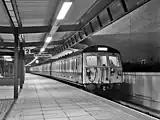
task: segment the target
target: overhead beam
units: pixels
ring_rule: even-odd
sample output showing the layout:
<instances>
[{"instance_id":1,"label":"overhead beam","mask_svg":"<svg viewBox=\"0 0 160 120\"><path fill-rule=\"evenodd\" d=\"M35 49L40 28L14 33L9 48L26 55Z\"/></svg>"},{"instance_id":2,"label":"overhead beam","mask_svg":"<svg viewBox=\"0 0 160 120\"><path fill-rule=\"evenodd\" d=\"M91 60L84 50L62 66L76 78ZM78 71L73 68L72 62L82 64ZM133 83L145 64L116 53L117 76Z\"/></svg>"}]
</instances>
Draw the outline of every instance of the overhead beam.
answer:
<instances>
[{"instance_id":1,"label":"overhead beam","mask_svg":"<svg viewBox=\"0 0 160 120\"><path fill-rule=\"evenodd\" d=\"M57 31L58 32L72 31L76 31L80 30L80 24L73 24L69 25L60 25Z\"/></svg>"},{"instance_id":2,"label":"overhead beam","mask_svg":"<svg viewBox=\"0 0 160 120\"><path fill-rule=\"evenodd\" d=\"M57 7L52 8L52 12L54 13L51 13L51 16L49 22L48 23L50 27L51 25L51 30L50 28L49 33L52 29L52 26L56 23L56 19L55 16L57 13L57 8L58 10L60 6L63 1L64 0L57 0L56 4L55 2L56 6ZM42 39L44 42L46 38L48 34L48 33L45 33Z\"/></svg>"},{"instance_id":3,"label":"overhead beam","mask_svg":"<svg viewBox=\"0 0 160 120\"><path fill-rule=\"evenodd\" d=\"M104 0L98 0L89 8L91 9L88 9L85 13L77 22L79 22L78 29L80 29L84 27L88 22L101 12L106 6L110 4L113 0L106 0L108 1ZM66 40L69 39L72 35L74 35L76 31L74 33L69 36L68 37L67 39L66 37ZM58 49L58 45L56 48ZM77 42L78 41L74 42L77 43ZM55 53L56 54L59 52ZM71 42L73 42L72 40ZM72 43L71 44L72 46Z\"/></svg>"},{"instance_id":4,"label":"overhead beam","mask_svg":"<svg viewBox=\"0 0 160 120\"><path fill-rule=\"evenodd\" d=\"M13 10L15 14L16 19L19 27L20 27L24 26L22 24L21 17L20 17L18 8L16 0L12 0L11 2L13 9ZM23 38L21 38L22 42L25 43L25 39Z\"/></svg>"},{"instance_id":5,"label":"overhead beam","mask_svg":"<svg viewBox=\"0 0 160 120\"><path fill-rule=\"evenodd\" d=\"M22 46L25 47L35 47L33 46L38 47L40 46L40 47L45 43L41 42L25 42L27 43L22 43ZM15 47L15 43L13 42L0 42L0 47ZM59 40L57 41L53 41L49 44L52 45L58 45L63 43L63 40Z\"/></svg>"},{"instance_id":6,"label":"overhead beam","mask_svg":"<svg viewBox=\"0 0 160 120\"><path fill-rule=\"evenodd\" d=\"M97 13L100 13L106 6L110 4L113 0L100 0L96 1L96 2L89 10L88 8L88 12L87 10L84 15L81 17L79 21L80 21L81 27L82 27L93 18L97 15L99 14Z\"/></svg>"},{"instance_id":7,"label":"overhead beam","mask_svg":"<svg viewBox=\"0 0 160 120\"><path fill-rule=\"evenodd\" d=\"M16 0L11 0L11 5L12 3L13 10L15 14L16 20L17 18L18 26L22 27L21 19L19 13L17 5Z\"/></svg>"},{"instance_id":8,"label":"overhead beam","mask_svg":"<svg viewBox=\"0 0 160 120\"><path fill-rule=\"evenodd\" d=\"M41 46L45 43L41 42L25 42L27 43L23 43L22 46L25 47L36 47Z\"/></svg>"},{"instance_id":9,"label":"overhead beam","mask_svg":"<svg viewBox=\"0 0 160 120\"><path fill-rule=\"evenodd\" d=\"M12 27L0 26L0 33L4 33L13 34L14 32L14 27Z\"/></svg>"},{"instance_id":10,"label":"overhead beam","mask_svg":"<svg viewBox=\"0 0 160 120\"><path fill-rule=\"evenodd\" d=\"M40 46L40 47L45 43L41 42L27 42L23 44L22 43L23 47L35 47L33 46L38 47ZM54 41L50 42L49 46L50 45L58 45L63 43L63 40L57 40L59 41Z\"/></svg>"},{"instance_id":11,"label":"overhead beam","mask_svg":"<svg viewBox=\"0 0 160 120\"><path fill-rule=\"evenodd\" d=\"M0 42L0 47L15 47L15 43L13 42Z\"/></svg>"},{"instance_id":12,"label":"overhead beam","mask_svg":"<svg viewBox=\"0 0 160 120\"><path fill-rule=\"evenodd\" d=\"M33 27L18 27L19 31L19 34L36 33L40 33L49 32L51 28L51 26L35 26ZM0 33L4 33L13 34L14 32L14 27L12 27L0 26Z\"/></svg>"},{"instance_id":13,"label":"overhead beam","mask_svg":"<svg viewBox=\"0 0 160 120\"><path fill-rule=\"evenodd\" d=\"M52 41L48 44L51 45L58 45L64 43L64 40L58 40L56 41Z\"/></svg>"},{"instance_id":14,"label":"overhead beam","mask_svg":"<svg viewBox=\"0 0 160 120\"><path fill-rule=\"evenodd\" d=\"M49 32L51 28L51 26L36 26L32 27L20 27L19 30L20 35L21 34L34 33L40 33Z\"/></svg>"},{"instance_id":15,"label":"overhead beam","mask_svg":"<svg viewBox=\"0 0 160 120\"><path fill-rule=\"evenodd\" d=\"M1 57L3 55L5 55L14 56L14 52L0 52Z\"/></svg>"},{"instance_id":16,"label":"overhead beam","mask_svg":"<svg viewBox=\"0 0 160 120\"><path fill-rule=\"evenodd\" d=\"M3 0L2 1L6 12L7 12L9 19L9 23L10 21L11 26L14 26L14 23L12 19L8 9L5 1Z\"/></svg>"}]
</instances>

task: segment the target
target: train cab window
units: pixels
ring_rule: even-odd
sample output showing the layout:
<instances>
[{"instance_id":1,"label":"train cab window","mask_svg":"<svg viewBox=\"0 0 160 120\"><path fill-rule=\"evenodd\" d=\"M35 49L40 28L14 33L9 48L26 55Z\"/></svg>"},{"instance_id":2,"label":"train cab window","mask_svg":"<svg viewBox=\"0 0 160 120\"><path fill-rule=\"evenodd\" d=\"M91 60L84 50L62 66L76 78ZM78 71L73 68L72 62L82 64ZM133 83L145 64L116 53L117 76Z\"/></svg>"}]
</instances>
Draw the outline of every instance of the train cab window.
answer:
<instances>
[{"instance_id":1,"label":"train cab window","mask_svg":"<svg viewBox=\"0 0 160 120\"><path fill-rule=\"evenodd\" d=\"M100 66L107 66L107 57L105 56L101 56L99 57L100 61Z\"/></svg>"},{"instance_id":2,"label":"train cab window","mask_svg":"<svg viewBox=\"0 0 160 120\"><path fill-rule=\"evenodd\" d=\"M110 64L115 66L118 67L120 66L120 62L117 56L109 56L109 60Z\"/></svg>"},{"instance_id":3,"label":"train cab window","mask_svg":"<svg viewBox=\"0 0 160 120\"><path fill-rule=\"evenodd\" d=\"M97 66L97 56L87 56L86 59L87 66Z\"/></svg>"}]
</instances>

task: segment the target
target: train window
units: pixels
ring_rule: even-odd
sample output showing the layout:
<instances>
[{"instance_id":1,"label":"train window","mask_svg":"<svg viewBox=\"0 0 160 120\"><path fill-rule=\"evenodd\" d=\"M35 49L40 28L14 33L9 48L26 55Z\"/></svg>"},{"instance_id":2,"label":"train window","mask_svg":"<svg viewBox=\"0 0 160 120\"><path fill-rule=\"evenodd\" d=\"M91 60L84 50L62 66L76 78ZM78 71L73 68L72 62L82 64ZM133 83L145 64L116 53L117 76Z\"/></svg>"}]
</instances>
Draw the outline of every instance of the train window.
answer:
<instances>
[{"instance_id":1,"label":"train window","mask_svg":"<svg viewBox=\"0 0 160 120\"><path fill-rule=\"evenodd\" d=\"M113 19L117 19L118 18L122 15L124 14L124 10L122 5L120 1L121 0L116 0L110 4L109 7L110 11L112 15Z\"/></svg>"},{"instance_id":2,"label":"train window","mask_svg":"<svg viewBox=\"0 0 160 120\"><path fill-rule=\"evenodd\" d=\"M73 59L71 59L71 72L73 72Z\"/></svg>"},{"instance_id":3,"label":"train window","mask_svg":"<svg viewBox=\"0 0 160 120\"><path fill-rule=\"evenodd\" d=\"M87 66L97 66L97 56L87 56L86 58Z\"/></svg>"},{"instance_id":4,"label":"train window","mask_svg":"<svg viewBox=\"0 0 160 120\"><path fill-rule=\"evenodd\" d=\"M78 58L76 58L76 71L78 71Z\"/></svg>"},{"instance_id":5,"label":"train window","mask_svg":"<svg viewBox=\"0 0 160 120\"><path fill-rule=\"evenodd\" d=\"M100 65L103 66L107 66L107 57L105 56L101 56L99 57L100 59Z\"/></svg>"},{"instance_id":6,"label":"train window","mask_svg":"<svg viewBox=\"0 0 160 120\"><path fill-rule=\"evenodd\" d=\"M109 56L109 60L110 64L115 66L118 67L120 66L120 64L119 60L117 56Z\"/></svg>"},{"instance_id":7,"label":"train window","mask_svg":"<svg viewBox=\"0 0 160 120\"><path fill-rule=\"evenodd\" d=\"M96 31L100 29L100 25L96 16L91 22L92 24L93 30Z\"/></svg>"},{"instance_id":8,"label":"train window","mask_svg":"<svg viewBox=\"0 0 160 120\"><path fill-rule=\"evenodd\" d=\"M111 22L109 16L108 11L107 13L107 9L104 9L99 15L100 20L103 26L104 26L110 23Z\"/></svg>"},{"instance_id":9,"label":"train window","mask_svg":"<svg viewBox=\"0 0 160 120\"><path fill-rule=\"evenodd\" d=\"M75 58L74 57L72 62L73 64L73 72L75 72Z\"/></svg>"},{"instance_id":10,"label":"train window","mask_svg":"<svg viewBox=\"0 0 160 120\"><path fill-rule=\"evenodd\" d=\"M63 64L61 60L61 72L63 72Z\"/></svg>"},{"instance_id":11,"label":"train window","mask_svg":"<svg viewBox=\"0 0 160 120\"><path fill-rule=\"evenodd\" d=\"M68 72L68 61L66 59L66 72Z\"/></svg>"},{"instance_id":12,"label":"train window","mask_svg":"<svg viewBox=\"0 0 160 120\"><path fill-rule=\"evenodd\" d=\"M66 72L66 61L64 61L64 72Z\"/></svg>"},{"instance_id":13,"label":"train window","mask_svg":"<svg viewBox=\"0 0 160 120\"><path fill-rule=\"evenodd\" d=\"M126 4L128 9L131 10L132 10L138 6L142 5L143 3L147 1L148 0L124 0Z\"/></svg>"},{"instance_id":14,"label":"train window","mask_svg":"<svg viewBox=\"0 0 160 120\"><path fill-rule=\"evenodd\" d=\"M70 59L70 69L69 67L71 73L72 71L72 59Z\"/></svg>"},{"instance_id":15,"label":"train window","mask_svg":"<svg viewBox=\"0 0 160 120\"><path fill-rule=\"evenodd\" d=\"M81 58L80 57L76 60L79 60L77 61L78 67L78 72L81 72Z\"/></svg>"}]
</instances>

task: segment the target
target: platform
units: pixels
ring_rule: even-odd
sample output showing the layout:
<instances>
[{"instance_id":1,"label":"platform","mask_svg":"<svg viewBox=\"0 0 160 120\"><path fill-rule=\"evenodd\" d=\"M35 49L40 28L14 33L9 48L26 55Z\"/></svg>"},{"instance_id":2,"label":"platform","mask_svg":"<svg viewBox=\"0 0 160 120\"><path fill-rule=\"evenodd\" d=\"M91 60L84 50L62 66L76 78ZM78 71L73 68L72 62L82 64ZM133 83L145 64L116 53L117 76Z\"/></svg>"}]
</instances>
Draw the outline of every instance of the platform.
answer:
<instances>
[{"instance_id":1,"label":"platform","mask_svg":"<svg viewBox=\"0 0 160 120\"><path fill-rule=\"evenodd\" d=\"M80 89L61 83L52 79L30 74L26 74L26 78L23 90L21 91L18 99L5 119L8 120L159 120L157 119L144 114L128 108L120 105L111 101L105 99L84 91Z\"/></svg>"}]
</instances>

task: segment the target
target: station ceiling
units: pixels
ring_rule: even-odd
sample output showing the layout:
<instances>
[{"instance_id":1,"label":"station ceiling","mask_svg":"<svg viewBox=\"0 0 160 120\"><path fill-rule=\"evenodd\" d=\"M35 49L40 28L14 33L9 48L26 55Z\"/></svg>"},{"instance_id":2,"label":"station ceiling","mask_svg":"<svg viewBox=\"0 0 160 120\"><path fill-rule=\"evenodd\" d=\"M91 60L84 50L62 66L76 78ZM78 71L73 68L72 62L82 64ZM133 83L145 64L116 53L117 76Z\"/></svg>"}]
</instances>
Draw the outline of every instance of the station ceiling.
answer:
<instances>
[{"instance_id":1,"label":"station ceiling","mask_svg":"<svg viewBox=\"0 0 160 120\"><path fill-rule=\"evenodd\" d=\"M43 44L45 37L48 32L50 32L51 28L54 24L56 20L56 17L62 4L64 0L1 0L0 3L0 26L9 27L20 27L24 28L22 31L24 30L23 34L24 36L25 43L24 47L41 47ZM76 31L76 27L75 30L71 30L70 26L74 25L80 22L80 19L89 8L94 4L95 4L96 0L73 0L73 4L70 10L65 19L60 21L57 30L53 36L54 39L52 40L53 42L47 47L56 46L57 44L61 44L61 43L65 37L66 36L73 31ZM11 44L7 44L8 42L14 44L14 38L13 34L2 33L3 32L3 30L0 35L7 47L11 46L9 45ZM54 42L56 41L61 41L59 42ZM67 30L62 30L62 29L66 29Z\"/></svg>"},{"instance_id":2,"label":"station ceiling","mask_svg":"<svg viewBox=\"0 0 160 120\"><path fill-rule=\"evenodd\" d=\"M18 28L19 33L21 38L19 39L22 44L24 48L31 49L31 53L35 53L35 54L39 53L42 47L44 46L47 36L52 36L52 41L48 44L47 44L45 52L50 54L55 55L63 51L67 48L71 47L80 49L85 47L85 44L90 44L86 42L84 43L81 41L84 40L84 33L85 26L88 33L89 31L88 35L95 32L92 27L98 27L95 30L100 29L105 27L101 24L99 27L98 26L97 23L104 12L102 12L105 8L107 12L109 8L110 9L115 9L115 7L123 6L123 10L123 16L134 9L129 10L125 7L129 7L124 3L128 1L127 0L1 0L0 3L0 50L5 49L14 50L15 43L14 42L14 28ZM71 1L73 3L66 16L65 19L58 21L56 19L62 5L66 1ZM136 0L139 6L144 3L150 0ZM116 20L109 15L111 24ZM29 55L27 56L33 59L33 55ZM112 5L112 4L113 1L116 3ZM92 26L90 31L89 27ZM141 3L138 1L144 1ZM131 4L135 4L132 1ZM110 5L108 8L105 7ZM113 12L117 12L115 11L113 10Z\"/></svg>"},{"instance_id":3,"label":"station ceiling","mask_svg":"<svg viewBox=\"0 0 160 120\"><path fill-rule=\"evenodd\" d=\"M98 3L102 2L102 3L106 0L1 0L0 3L0 39L1 39L0 43L0 47L3 48L10 49L14 49L14 27L19 27L20 35L22 34L23 36L23 40L19 42L23 42L23 47L28 48L33 50L30 50L34 53L38 53L43 46L45 40L47 36L51 31L52 29L56 29L54 34L53 32L52 36L53 38L50 44L47 45L46 52L49 48L51 54L54 50L52 49L64 43L65 40L76 31L82 27L93 15L90 13L93 7L95 7ZM56 18L58 13L59 12L62 5L65 1L71 1L74 3L71 7L64 20L60 20L57 24ZM103 9L99 6L97 6L97 11Z\"/></svg>"}]
</instances>

